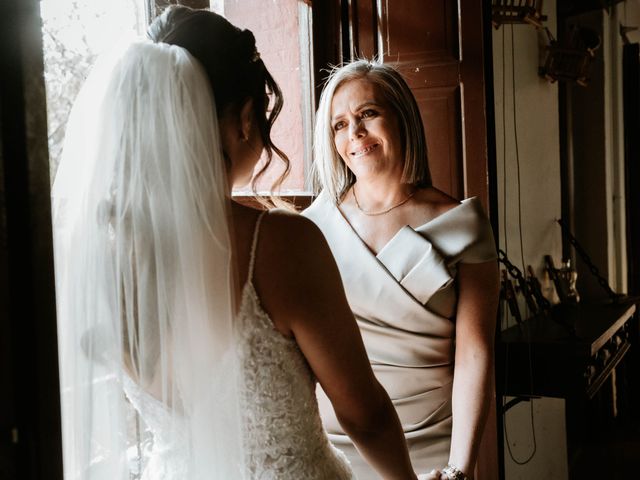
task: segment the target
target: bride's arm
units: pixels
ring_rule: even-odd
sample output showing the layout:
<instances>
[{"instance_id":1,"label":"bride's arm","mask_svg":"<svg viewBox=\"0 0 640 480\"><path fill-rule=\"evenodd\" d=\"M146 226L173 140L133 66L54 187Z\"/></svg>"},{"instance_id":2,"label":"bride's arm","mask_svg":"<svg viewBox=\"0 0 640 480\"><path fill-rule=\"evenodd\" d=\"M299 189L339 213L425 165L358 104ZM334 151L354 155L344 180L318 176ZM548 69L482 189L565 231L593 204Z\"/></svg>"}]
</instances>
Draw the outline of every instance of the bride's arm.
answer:
<instances>
[{"instance_id":1,"label":"bride's arm","mask_svg":"<svg viewBox=\"0 0 640 480\"><path fill-rule=\"evenodd\" d=\"M338 419L365 459L386 479L416 479L411 467L405 440L396 412L386 392L376 379L371 369L359 331L346 299L338 269L327 244L319 230L311 221L299 216L272 214L264 222L257 257L255 282L264 306L279 330L293 335L322 387L332 403Z\"/></svg>"}]
</instances>

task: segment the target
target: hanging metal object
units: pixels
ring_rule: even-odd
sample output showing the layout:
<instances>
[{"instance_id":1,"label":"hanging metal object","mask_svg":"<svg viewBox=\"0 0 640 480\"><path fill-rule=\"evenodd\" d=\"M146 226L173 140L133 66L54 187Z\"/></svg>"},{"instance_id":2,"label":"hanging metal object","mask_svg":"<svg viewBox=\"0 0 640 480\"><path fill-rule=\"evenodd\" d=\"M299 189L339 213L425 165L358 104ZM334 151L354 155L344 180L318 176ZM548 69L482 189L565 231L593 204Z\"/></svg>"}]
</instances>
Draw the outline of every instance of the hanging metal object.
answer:
<instances>
[{"instance_id":1,"label":"hanging metal object","mask_svg":"<svg viewBox=\"0 0 640 480\"><path fill-rule=\"evenodd\" d=\"M582 86L587 86L590 80L589 76L591 63L595 57L595 53L601 44L600 36L594 30L582 27L572 26L568 31L563 41L557 41L548 29L545 29L549 42L546 48L546 55L544 63L539 69L539 73L551 82L560 81L572 82Z\"/></svg>"},{"instance_id":2,"label":"hanging metal object","mask_svg":"<svg viewBox=\"0 0 640 480\"><path fill-rule=\"evenodd\" d=\"M542 22L546 21L547 17L542 14L542 6L543 0L492 0L492 25L496 28L503 24L515 24L528 23L538 28L542 28Z\"/></svg>"},{"instance_id":3,"label":"hanging metal object","mask_svg":"<svg viewBox=\"0 0 640 480\"><path fill-rule=\"evenodd\" d=\"M584 249L580 244L577 239L572 233L569 228L561 218L556 221L560 225L562 232L567 238L569 242L574 248L576 252L580 257L608 296L613 301L621 300L624 296L615 292L610 286L606 278L603 277L598 268Z\"/></svg>"}]
</instances>

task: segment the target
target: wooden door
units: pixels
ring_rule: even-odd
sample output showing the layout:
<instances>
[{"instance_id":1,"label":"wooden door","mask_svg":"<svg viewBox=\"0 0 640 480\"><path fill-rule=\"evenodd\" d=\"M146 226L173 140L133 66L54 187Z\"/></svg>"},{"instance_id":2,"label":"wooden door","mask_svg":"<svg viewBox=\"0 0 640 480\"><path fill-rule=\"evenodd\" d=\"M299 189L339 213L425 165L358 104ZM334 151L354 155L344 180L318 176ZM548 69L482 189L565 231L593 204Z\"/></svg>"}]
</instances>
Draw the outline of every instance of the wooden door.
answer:
<instances>
[{"instance_id":1,"label":"wooden door","mask_svg":"<svg viewBox=\"0 0 640 480\"><path fill-rule=\"evenodd\" d=\"M464 195L462 169L460 70L456 3L449 0L396 0L382 5L379 40L383 62L395 64L409 84L419 105L427 139L430 168L434 186L459 199Z\"/></svg>"},{"instance_id":2,"label":"wooden door","mask_svg":"<svg viewBox=\"0 0 640 480\"><path fill-rule=\"evenodd\" d=\"M326 63L337 63L360 57L370 58L377 57L395 66L403 74L417 99L425 126L432 177L436 187L457 198L479 196L486 210L489 203L487 137L483 45L483 15L482 2L475 0L334 0L314 10L314 40L319 43L316 47L316 73L321 80Z\"/></svg>"},{"instance_id":3,"label":"wooden door","mask_svg":"<svg viewBox=\"0 0 640 480\"><path fill-rule=\"evenodd\" d=\"M47 130L40 7L38 0L4 3L0 23L0 156L0 385L0 478L4 480L63 480L62 449L55 298L47 138Z\"/></svg>"}]
</instances>

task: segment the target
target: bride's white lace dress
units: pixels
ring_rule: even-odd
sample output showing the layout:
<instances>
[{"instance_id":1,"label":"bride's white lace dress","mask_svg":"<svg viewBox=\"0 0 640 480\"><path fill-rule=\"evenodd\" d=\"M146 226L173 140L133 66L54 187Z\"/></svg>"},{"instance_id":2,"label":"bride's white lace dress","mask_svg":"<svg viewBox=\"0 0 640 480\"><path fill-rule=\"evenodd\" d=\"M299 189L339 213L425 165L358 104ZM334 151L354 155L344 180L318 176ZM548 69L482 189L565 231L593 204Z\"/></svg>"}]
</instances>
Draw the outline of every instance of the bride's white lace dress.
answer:
<instances>
[{"instance_id":1,"label":"bride's white lace dress","mask_svg":"<svg viewBox=\"0 0 640 480\"><path fill-rule=\"evenodd\" d=\"M330 443L322 426L315 394L316 379L294 339L288 338L276 330L271 320L262 307L252 281L257 239L263 214L259 217L254 234L247 284L243 288L241 304L238 317L239 341L237 350L244 372L245 383L242 390L244 425L244 439L247 465L246 469L249 479L272 480L350 480L355 479L346 457ZM181 453L181 438L167 438L163 433L168 418L162 404L127 378L124 384L126 395L137 410L147 412L144 421L153 435L153 444L142 476L142 480L186 480L187 461ZM140 402L146 403L142 409Z\"/></svg>"}]
</instances>

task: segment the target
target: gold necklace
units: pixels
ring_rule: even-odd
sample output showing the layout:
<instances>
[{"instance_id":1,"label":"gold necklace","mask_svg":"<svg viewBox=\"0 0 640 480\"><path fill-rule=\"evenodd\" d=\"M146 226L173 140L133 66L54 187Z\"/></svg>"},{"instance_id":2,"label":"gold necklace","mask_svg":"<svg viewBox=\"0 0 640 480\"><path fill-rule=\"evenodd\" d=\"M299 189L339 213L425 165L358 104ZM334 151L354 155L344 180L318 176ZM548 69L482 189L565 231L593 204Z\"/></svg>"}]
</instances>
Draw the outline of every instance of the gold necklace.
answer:
<instances>
[{"instance_id":1,"label":"gold necklace","mask_svg":"<svg viewBox=\"0 0 640 480\"><path fill-rule=\"evenodd\" d=\"M411 193L404 199L400 202L384 210L377 212L373 212L364 210L360 205L355 191L355 186L353 186L352 191L357 208L364 214L368 216L377 216L385 214L398 207L408 202L415 194L417 190L415 190Z\"/></svg>"}]
</instances>

